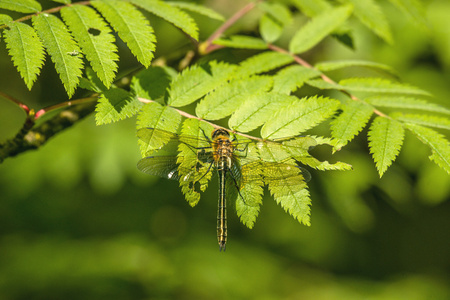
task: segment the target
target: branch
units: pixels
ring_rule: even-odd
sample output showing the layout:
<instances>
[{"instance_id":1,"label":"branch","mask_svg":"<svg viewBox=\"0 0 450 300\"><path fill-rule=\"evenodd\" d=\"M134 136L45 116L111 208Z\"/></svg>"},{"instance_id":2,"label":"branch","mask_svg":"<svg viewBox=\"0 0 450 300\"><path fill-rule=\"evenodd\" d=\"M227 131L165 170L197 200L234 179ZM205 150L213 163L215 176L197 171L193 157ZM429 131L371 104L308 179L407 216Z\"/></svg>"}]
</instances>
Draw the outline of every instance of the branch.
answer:
<instances>
[{"instance_id":1,"label":"branch","mask_svg":"<svg viewBox=\"0 0 450 300\"><path fill-rule=\"evenodd\" d=\"M37 149L48 141L53 136L71 126L88 115L95 110L96 101L97 97L93 97L89 98L81 99L56 105L39 111L40 115L34 113L34 110L30 110L28 115L21 130L17 133L15 137L0 144L0 164L6 158L15 156L23 152L33 149ZM46 112L52 111L65 106L67 108L48 120L34 127L36 119L43 115Z\"/></svg>"}]
</instances>

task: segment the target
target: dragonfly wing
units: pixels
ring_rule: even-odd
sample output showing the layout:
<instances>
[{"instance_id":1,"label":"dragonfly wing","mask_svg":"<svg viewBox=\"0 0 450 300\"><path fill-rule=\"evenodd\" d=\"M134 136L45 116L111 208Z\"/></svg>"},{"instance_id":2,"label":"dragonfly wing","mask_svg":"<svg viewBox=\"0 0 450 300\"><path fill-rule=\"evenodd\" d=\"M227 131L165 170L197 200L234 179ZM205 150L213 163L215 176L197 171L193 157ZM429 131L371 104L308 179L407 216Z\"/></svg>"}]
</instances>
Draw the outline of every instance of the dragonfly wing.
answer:
<instances>
[{"instance_id":1,"label":"dragonfly wing","mask_svg":"<svg viewBox=\"0 0 450 300\"><path fill-rule=\"evenodd\" d=\"M178 172L177 157L175 156L150 156L140 160L137 165L138 169L147 174L152 175L158 176L164 178L175 180L179 180L180 177Z\"/></svg>"}]
</instances>

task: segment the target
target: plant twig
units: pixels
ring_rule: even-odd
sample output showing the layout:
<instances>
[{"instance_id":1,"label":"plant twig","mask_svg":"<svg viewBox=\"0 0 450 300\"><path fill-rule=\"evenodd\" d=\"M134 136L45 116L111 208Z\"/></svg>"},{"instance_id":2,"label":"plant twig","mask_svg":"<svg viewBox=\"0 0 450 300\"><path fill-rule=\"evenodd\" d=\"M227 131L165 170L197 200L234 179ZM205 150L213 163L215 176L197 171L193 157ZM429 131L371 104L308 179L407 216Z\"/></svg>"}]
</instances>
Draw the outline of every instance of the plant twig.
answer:
<instances>
[{"instance_id":1,"label":"plant twig","mask_svg":"<svg viewBox=\"0 0 450 300\"><path fill-rule=\"evenodd\" d=\"M203 54L207 54L217 49L217 45L212 45L212 42L218 38L229 28L246 14L255 8L258 2L260 2L263 0L257 0L259 1L251 2L242 8L238 11L224 23L201 45L199 51Z\"/></svg>"}]
</instances>

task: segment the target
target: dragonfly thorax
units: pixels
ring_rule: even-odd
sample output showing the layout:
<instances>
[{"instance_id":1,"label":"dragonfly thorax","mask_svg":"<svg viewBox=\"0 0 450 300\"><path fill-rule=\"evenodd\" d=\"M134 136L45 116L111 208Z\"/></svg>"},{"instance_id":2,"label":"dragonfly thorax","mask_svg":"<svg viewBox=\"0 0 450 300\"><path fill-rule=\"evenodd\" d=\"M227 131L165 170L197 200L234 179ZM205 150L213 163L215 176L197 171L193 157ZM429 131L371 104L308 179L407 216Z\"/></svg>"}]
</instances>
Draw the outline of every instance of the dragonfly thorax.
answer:
<instances>
[{"instance_id":1,"label":"dragonfly thorax","mask_svg":"<svg viewBox=\"0 0 450 300\"><path fill-rule=\"evenodd\" d=\"M231 167L232 160L231 160L234 150L234 146L227 131L222 129L217 129L212 133L213 145L213 155L216 166L223 169L225 166L229 168Z\"/></svg>"}]
</instances>

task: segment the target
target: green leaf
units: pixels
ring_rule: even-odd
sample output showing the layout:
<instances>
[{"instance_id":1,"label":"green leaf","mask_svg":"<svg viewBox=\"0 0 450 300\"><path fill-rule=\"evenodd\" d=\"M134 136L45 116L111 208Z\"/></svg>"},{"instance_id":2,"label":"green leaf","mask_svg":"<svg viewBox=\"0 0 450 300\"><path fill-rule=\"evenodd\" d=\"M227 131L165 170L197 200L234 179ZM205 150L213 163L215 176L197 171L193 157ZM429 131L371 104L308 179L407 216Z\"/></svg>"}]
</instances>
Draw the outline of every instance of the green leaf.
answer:
<instances>
[{"instance_id":1,"label":"green leaf","mask_svg":"<svg viewBox=\"0 0 450 300\"><path fill-rule=\"evenodd\" d=\"M60 19L53 15L47 14L40 14L32 17L33 24L36 30L52 60L69 97L73 95L82 75L83 63L78 45L73 39L64 23ZM71 54L76 53L75 56Z\"/></svg>"},{"instance_id":2,"label":"green leaf","mask_svg":"<svg viewBox=\"0 0 450 300\"><path fill-rule=\"evenodd\" d=\"M101 125L119 121L133 116L139 111L143 104L140 102L128 92L122 89L118 88L114 88L104 92L99 99L99 101L96 107L96 124Z\"/></svg>"},{"instance_id":3,"label":"green leaf","mask_svg":"<svg viewBox=\"0 0 450 300\"><path fill-rule=\"evenodd\" d=\"M241 158L241 166L242 164L241 172L243 177L244 177L251 173L251 180L248 180L242 185L238 177L238 185L240 188L239 193L235 195L236 201L236 208L237 214L243 224L244 224L249 228L253 228L255 222L260 210L260 206L262 203L263 188L264 184L262 177L261 168L255 167L254 159L256 158L248 154L258 152L255 143L249 143L247 150L247 155ZM228 191L233 191L233 187L229 187ZM262 163L258 162L255 164L259 165Z\"/></svg>"},{"instance_id":4,"label":"green leaf","mask_svg":"<svg viewBox=\"0 0 450 300\"><path fill-rule=\"evenodd\" d=\"M272 78L265 76L254 76L247 79L236 79L218 88L213 92L205 96L205 98L200 101L196 108L196 115L201 118L211 120L216 120L221 119L232 114L236 109L240 105L251 95L260 92L268 91L272 85Z\"/></svg>"},{"instance_id":5,"label":"green leaf","mask_svg":"<svg viewBox=\"0 0 450 300\"><path fill-rule=\"evenodd\" d=\"M320 89L330 89L343 90L344 88L344 87L336 83L325 81L321 78L317 79L307 80L306 83L311 86Z\"/></svg>"},{"instance_id":6,"label":"green leaf","mask_svg":"<svg viewBox=\"0 0 450 300\"><path fill-rule=\"evenodd\" d=\"M218 45L224 46L225 47L236 48L251 49L260 50L267 49L267 45L264 41L259 38L252 37L248 36L238 35L231 35L233 36L220 38L213 41L213 44Z\"/></svg>"},{"instance_id":7,"label":"green leaf","mask_svg":"<svg viewBox=\"0 0 450 300\"><path fill-rule=\"evenodd\" d=\"M369 120L373 113L373 108L365 103L358 101L354 101L352 100L342 106L343 112L335 119L331 123L332 137L339 141L334 147L335 151L346 145L350 141L363 129Z\"/></svg>"},{"instance_id":8,"label":"green leaf","mask_svg":"<svg viewBox=\"0 0 450 300\"><path fill-rule=\"evenodd\" d=\"M370 151L371 152L379 174L381 178L383 174L396 158L400 150L403 143L404 134L404 130L400 122L384 117L375 118L370 127L368 135Z\"/></svg>"},{"instance_id":9,"label":"green leaf","mask_svg":"<svg viewBox=\"0 0 450 300\"><path fill-rule=\"evenodd\" d=\"M339 69L351 67L364 67L378 69L385 71L393 75L397 75L395 71L389 66L382 64L374 62L361 60L342 60L340 61L334 61L322 62L315 65L317 69L324 72L337 70Z\"/></svg>"},{"instance_id":10,"label":"green leaf","mask_svg":"<svg viewBox=\"0 0 450 300\"><path fill-rule=\"evenodd\" d=\"M141 71L132 78L131 85L131 89L137 97L146 98L144 99L154 100L162 98L165 94L173 78L170 73L167 67L151 67Z\"/></svg>"},{"instance_id":11,"label":"green leaf","mask_svg":"<svg viewBox=\"0 0 450 300\"><path fill-rule=\"evenodd\" d=\"M430 103L424 100L411 97L386 96L372 96L374 97L365 98L364 100L365 102L378 107L386 107L407 109L411 109L422 110L441 113L446 114L450 114L450 110L446 108L433 103Z\"/></svg>"},{"instance_id":12,"label":"green leaf","mask_svg":"<svg viewBox=\"0 0 450 300\"><path fill-rule=\"evenodd\" d=\"M390 81L385 79L377 78L350 78L348 79L344 79L339 82L339 84L344 89L352 91L368 92L383 93L396 93L418 95L430 96L429 93L416 87L405 84Z\"/></svg>"},{"instance_id":13,"label":"green leaf","mask_svg":"<svg viewBox=\"0 0 450 300\"><path fill-rule=\"evenodd\" d=\"M45 55L43 44L38 37L35 30L30 26L23 23L14 22L9 24L9 30L4 30L5 39L8 52L11 57L13 62L28 88L31 89L40 72L40 68L42 67L44 61Z\"/></svg>"},{"instance_id":14,"label":"green leaf","mask_svg":"<svg viewBox=\"0 0 450 300\"><path fill-rule=\"evenodd\" d=\"M305 97L287 106L282 107L275 113L273 117L268 120L262 128L261 135L264 138L278 138L297 135L315 126L331 116L338 109L340 102L336 100L324 97L318 97L314 96L309 98Z\"/></svg>"},{"instance_id":15,"label":"green leaf","mask_svg":"<svg viewBox=\"0 0 450 300\"><path fill-rule=\"evenodd\" d=\"M265 120L269 119L279 107L283 107L293 102L299 98L283 94L279 94L270 92L272 93L260 93L249 96L246 101L242 103L234 113L229 120L229 127L235 131L248 132L264 124Z\"/></svg>"},{"instance_id":16,"label":"green leaf","mask_svg":"<svg viewBox=\"0 0 450 300\"><path fill-rule=\"evenodd\" d=\"M118 67L115 61L118 61L117 48L114 43L115 39L110 29L103 19L90 7L79 5L72 5L61 9L61 14L65 22L68 26L76 40L82 48L83 53L102 82L109 89L115 77L115 73Z\"/></svg>"},{"instance_id":17,"label":"green leaf","mask_svg":"<svg viewBox=\"0 0 450 300\"><path fill-rule=\"evenodd\" d=\"M412 123L422 125L429 127L434 127L443 129L450 130L450 121L448 118L430 115L414 114L407 114L399 112L394 112L390 116L395 119L407 123Z\"/></svg>"},{"instance_id":18,"label":"green leaf","mask_svg":"<svg viewBox=\"0 0 450 300\"><path fill-rule=\"evenodd\" d=\"M180 143L178 147L179 153L177 163L179 164L178 171L181 176L180 181L180 186L186 199L191 206L195 206L200 199L200 191L205 191L212 174L210 170L210 163L204 162L201 158L201 154L205 148L211 146L204 141L204 132L212 132L212 126L196 119L186 119L183 123L181 134L191 136L203 138L196 140L198 144L194 144L191 138L189 144L185 143ZM190 170L194 170L195 174L187 173L188 172L193 172Z\"/></svg>"},{"instance_id":19,"label":"green leaf","mask_svg":"<svg viewBox=\"0 0 450 300\"><path fill-rule=\"evenodd\" d=\"M207 7L193 3L189 2L179 2L167 1L166 3L170 5L181 9L186 10L200 14L215 20L224 21L225 19L224 17L215 11Z\"/></svg>"},{"instance_id":20,"label":"green leaf","mask_svg":"<svg viewBox=\"0 0 450 300\"><path fill-rule=\"evenodd\" d=\"M80 83L80 87L85 88L92 91L100 93L104 91L108 90L98 77L96 73L90 67L86 67L85 72L86 78L81 78Z\"/></svg>"},{"instance_id":21,"label":"green leaf","mask_svg":"<svg viewBox=\"0 0 450 300\"><path fill-rule=\"evenodd\" d=\"M4 14L0 14L0 25L4 24L8 24L8 23L13 21L13 19L8 15Z\"/></svg>"},{"instance_id":22,"label":"green leaf","mask_svg":"<svg viewBox=\"0 0 450 300\"><path fill-rule=\"evenodd\" d=\"M271 16L268 14L264 14L260 19L259 27L260 33L265 42L270 43L272 43L278 39L281 35L283 30L283 26L276 20Z\"/></svg>"},{"instance_id":23,"label":"green leaf","mask_svg":"<svg viewBox=\"0 0 450 300\"><path fill-rule=\"evenodd\" d=\"M289 9L286 5L280 3L274 2L259 2L257 6L265 12L265 13L269 15L276 21L284 27L292 23L292 15Z\"/></svg>"},{"instance_id":24,"label":"green leaf","mask_svg":"<svg viewBox=\"0 0 450 300\"><path fill-rule=\"evenodd\" d=\"M104 17L111 25L118 34L121 39L125 42L139 62L146 67L149 67L152 60L155 49L156 38L153 33L153 29L150 25L149 21L144 17L142 13L129 3L121 1L111 0L103 0L101 1L91 1L91 3Z\"/></svg>"},{"instance_id":25,"label":"green leaf","mask_svg":"<svg viewBox=\"0 0 450 300\"><path fill-rule=\"evenodd\" d=\"M181 115L174 109L168 106L163 106L156 102L151 102L144 105L137 118L137 124L140 148L142 157L151 155L154 151L163 147L169 141L167 135L158 135L156 131L138 130L142 128L152 128L161 129L170 132L177 132L181 123Z\"/></svg>"},{"instance_id":26,"label":"green leaf","mask_svg":"<svg viewBox=\"0 0 450 300\"><path fill-rule=\"evenodd\" d=\"M294 58L287 54L276 52L271 51L267 51L250 57L240 63L240 67L237 71L240 76L245 77L255 74L264 73L293 62Z\"/></svg>"},{"instance_id":27,"label":"green leaf","mask_svg":"<svg viewBox=\"0 0 450 300\"><path fill-rule=\"evenodd\" d=\"M316 17L312 18L310 22L305 25L295 34L290 43L289 48L290 52L293 53L299 54L311 49L332 32L346 21L351 14L352 10L352 6L341 6L343 7L334 8L324 12Z\"/></svg>"},{"instance_id":28,"label":"green leaf","mask_svg":"<svg viewBox=\"0 0 450 300\"><path fill-rule=\"evenodd\" d=\"M387 42L391 44L393 43L392 33L390 29L389 24L379 5L373 0L340 0L340 2L345 3L351 3L354 8L354 14L359 20L376 34Z\"/></svg>"},{"instance_id":29,"label":"green leaf","mask_svg":"<svg viewBox=\"0 0 450 300\"><path fill-rule=\"evenodd\" d=\"M421 2L417 0L388 0L402 10L413 22L413 24L418 24L424 28L426 28L429 26L428 23L426 16L426 11L423 6Z\"/></svg>"},{"instance_id":30,"label":"green leaf","mask_svg":"<svg viewBox=\"0 0 450 300\"><path fill-rule=\"evenodd\" d=\"M54 2L65 4L69 4L72 3L71 0L51 0Z\"/></svg>"},{"instance_id":31,"label":"green leaf","mask_svg":"<svg viewBox=\"0 0 450 300\"><path fill-rule=\"evenodd\" d=\"M179 107L187 105L197 100L213 90L226 82L232 75L235 69L235 66L224 63L219 63L212 61L205 65L194 65L190 68L183 70L172 82L170 90L170 96L168 102L168 104L175 107Z\"/></svg>"},{"instance_id":32,"label":"green leaf","mask_svg":"<svg viewBox=\"0 0 450 300\"><path fill-rule=\"evenodd\" d=\"M306 81L312 78L319 76L321 74L316 70L311 68L307 68L299 65L294 65L283 68L277 74L273 76L274 83L272 91L278 93L290 94L291 93L303 86Z\"/></svg>"},{"instance_id":33,"label":"green leaf","mask_svg":"<svg viewBox=\"0 0 450 300\"><path fill-rule=\"evenodd\" d=\"M270 141L258 143L258 149L260 154L261 160L258 164L263 164L262 168L264 171L262 175L264 183L268 185L268 189L273 196L277 203L281 204L285 211L289 213L301 223L310 226L310 221L309 217L310 211L310 204L309 193L306 188L307 187L304 176L301 170L297 168L295 160L291 159L286 160L285 157L289 157L285 147L277 143L270 143ZM305 140L301 138L301 143ZM306 147L303 151L307 151Z\"/></svg>"},{"instance_id":34,"label":"green leaf","mask_svg":"<svg viewBox=\"0 0 450 300\"><path fill-rule=\"evenodd\" d=\"M315 1L307 0L291 0L292 3L301 11L306 15L310 17L313 17L320 14L322 12L332 8L331 4L325 0L313 0Z\"/></svg>"},{"instance_id":35,"label":"green leaf","mask_svg":"<svg viewBox=\"0 0 450 300\"><path fill-rule=\"evenodd\" d=\"M36 1L34 0L21 0L19 1L15 0L1 0L0 3L0 9L5 9L19 12L24 13L33 13L40 12L42 9L41 5Z\"/></svg>"},{"instance_id":36,"label":"green leaf","mask_svg":"<svg viewBox=\"0 0 450 300\"><path fill-rule=\"evenodd\" d=\"M194 39L198 41L198 29L197 25L193 19L187 14L176 7L159 0L130 0L130 2L154 14L172 24L177 27Z\"/></svg>"},{"instance_id":37,"label":"green leaf","mask_svg":"<svg viewBox=\"0 0 450 300\"><path fill-rule=\"evenodd\" d=\"M432 153L429 157L430 160L435 162L438 166L445 170L450 175L450 145L448 140L444 136L437 132L431 129L417 125L411 124L406 124L405 127L411 131L415 135L425 144L431 148Z\"/></svg>"}]
</instances>

